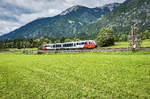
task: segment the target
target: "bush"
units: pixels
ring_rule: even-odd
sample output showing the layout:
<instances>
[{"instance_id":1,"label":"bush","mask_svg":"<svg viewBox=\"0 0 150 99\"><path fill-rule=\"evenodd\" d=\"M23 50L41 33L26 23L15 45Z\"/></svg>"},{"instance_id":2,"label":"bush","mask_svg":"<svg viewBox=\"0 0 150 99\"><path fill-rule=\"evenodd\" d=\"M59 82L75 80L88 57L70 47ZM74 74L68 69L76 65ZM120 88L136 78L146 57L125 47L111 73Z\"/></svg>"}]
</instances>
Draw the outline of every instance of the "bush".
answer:
<instances>
[{"instance_id":1,"label":"bush","mask_svg":"<svg viewBox=\"0 0 150 99\"><path fill-rule=\"evenodd\" d=\"M149 30L144 30L146 31L142 32L142 40L149 39L150 38L150 34Z\"/></svg>"},{"instance_id":2,"label":"bush","mask_svg":"<svg viewBox=\"0 0 150 99\"><path fill-rule=\"evenodd\" d=\"M114 39L114 30L111 28L102 28L99 33L96 39L97 45L101 47L109 46L114 45L115 40Z\"/></svg>"}]
</instances>

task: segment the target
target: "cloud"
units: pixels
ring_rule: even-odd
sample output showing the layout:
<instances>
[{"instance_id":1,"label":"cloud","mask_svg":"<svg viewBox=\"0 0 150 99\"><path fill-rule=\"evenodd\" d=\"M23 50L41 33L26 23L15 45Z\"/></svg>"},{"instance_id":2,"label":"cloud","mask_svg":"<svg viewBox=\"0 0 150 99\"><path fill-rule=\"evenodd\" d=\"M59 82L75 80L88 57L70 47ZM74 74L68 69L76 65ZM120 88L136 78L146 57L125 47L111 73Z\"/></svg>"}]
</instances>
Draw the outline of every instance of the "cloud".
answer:
<instances>
[{"instance_id":1,"label":"cloud","mask_svg":"<svg viewBox=\"0 0 150 99\"><path fill-rule=\"evenodd\" d=\"M7 32L5 31L11 31L18 28L20 25L19 23L15 22L8 21L2 20L0 20L0 35L4 34L5 33Z\"/></svg>"},{"instance_id":2,"label":"cloud","mask_svg":"<svg viewBox=\"0 0 150 99\"><path fill-rule=\"evenodd\" d=\"M99 7L109 3L120 2L120 3L124 1L125 0L0 0L0 35L5 34L28 23L29 22L34 20L38 18L45 17L49 17L54 16L60 13L66 9L72 6L77 5L81 5L86 6L91 8L95 7Z\"/></svg>"}]
</instances>

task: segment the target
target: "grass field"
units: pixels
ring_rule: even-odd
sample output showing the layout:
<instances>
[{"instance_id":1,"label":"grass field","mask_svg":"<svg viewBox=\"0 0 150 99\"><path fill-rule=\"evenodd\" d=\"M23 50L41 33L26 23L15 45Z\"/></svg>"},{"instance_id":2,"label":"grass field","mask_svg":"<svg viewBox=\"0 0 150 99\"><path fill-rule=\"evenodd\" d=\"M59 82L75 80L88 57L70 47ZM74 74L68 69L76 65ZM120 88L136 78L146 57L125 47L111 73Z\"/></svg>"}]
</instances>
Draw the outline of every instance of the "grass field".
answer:
<instances>
[{"instance_id":1,"label":"grass field","mask_svg":"<svg viewBox=\"0 0 150 99\"><path fill-rule=\"evenodd\" d=\"M115 45L114 46L102 47L98 47L101 48L129 48L129 42L115 42ZM141 47L150 47L150 40L144 40L141 45Z\"/></svg>"},{"instance_id":2,"label":"grass field","mask_svg":"<svg viewBox=\"0 0 150 99\"><path fill-rule=\"evenodd\" d=\"M138 99L136 98L142 99L146 99L150 98L150 52L139 52L135 53L129 52L101 52L97 53L63 53L43 55L27 55L19 53L0 53L0 99L82 99L95 99L93 98L100 99Z\"/></svg>"},{"instance_id":3,"label":"grass field","mask_svg":"<svg viewBox=\"0 0 150 99\"><path fill-rule=\"evenodd\" d=\"M29 50L38 50L38 48L24 48L20 49L14 48L10 48L6 50L14 51L18 51Z\"/></svg>"}]
</instances>

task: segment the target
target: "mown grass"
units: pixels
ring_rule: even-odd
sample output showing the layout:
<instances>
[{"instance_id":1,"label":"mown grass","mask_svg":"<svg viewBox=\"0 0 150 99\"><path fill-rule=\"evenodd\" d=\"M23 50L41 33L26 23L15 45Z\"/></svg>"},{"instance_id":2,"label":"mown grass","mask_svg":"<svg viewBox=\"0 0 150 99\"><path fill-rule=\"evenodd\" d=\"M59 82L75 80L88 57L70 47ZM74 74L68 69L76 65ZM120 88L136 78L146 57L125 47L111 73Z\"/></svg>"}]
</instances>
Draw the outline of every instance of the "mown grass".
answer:
<instances>
[{"instance_id":1,"label":"mown grass","mask_svg":"<svg viewBox=\"0 0 150 99\"><path fill-rule=\"evenodd\" d=\"M129 42L115 42L115 45L106 47L97 47L100 48L129 48ZM150 47L150 40L144 40L141 45L141 47Z\"/></svg>"},{"instance_id":2,"label":"mown grass","mask_svg":"<svg viewBox=\"0 0 150 99\"><path fill-rule=\"evenodd\" d=\"M146 40L142 42L142 47L150 47L150 40Z\"/></svg>"},{"instance_id":3,"label":"mown grass","mask_svg":"<svg viewBox=\"0 0 150 99\"><path fill-rule=\"evenodd\" d=\"M6 50L14 51L18 51L29 50L37 50L39 48L23 48L19 49L15 48L10 48Z\"/></svg>"},{"instance_id":4,"label":"mown grass","mask_svg":"<svg viewBox=\"0 0 150 99\"><path fill-rule=\"evenodd\" d=\"M129 43L127 42L115 42L115 45L106 47L97 47L100 48L129 48Z\"/></svg>"},{"instance_id":5,"label":"mown grass","mask_svg":"<svg viewBox=\"0 0 150 99\"><path fill-rule=\"evenodd\" d=\"M0 53L0 98L3 99L81 99L79 98L86 99L90 99L94 98L99 99L135 99L137 98L142 99L146 99L150 98L150 52L138 52L134 53L130 52L100 52L98 53L63 53L44 55L27 55L19 53Z\"/></svg>"}]
</instances>

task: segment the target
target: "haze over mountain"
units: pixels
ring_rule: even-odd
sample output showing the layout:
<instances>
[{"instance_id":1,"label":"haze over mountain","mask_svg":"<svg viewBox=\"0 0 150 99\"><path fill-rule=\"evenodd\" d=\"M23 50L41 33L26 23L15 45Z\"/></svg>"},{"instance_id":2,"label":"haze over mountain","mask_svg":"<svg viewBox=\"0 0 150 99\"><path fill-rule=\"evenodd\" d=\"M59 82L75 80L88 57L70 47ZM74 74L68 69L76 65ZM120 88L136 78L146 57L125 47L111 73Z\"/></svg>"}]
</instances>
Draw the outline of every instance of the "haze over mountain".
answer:
<instances>
[{"instance_id":1,"label":"haze over mountain","mask_svg":"<svg viewBox=\"0 0 150 99\"><path fill-rule=\"evenodd\" d=\"M58 15L53 17L41 18L33 21L20 28L13 31L8 34L2 36L0 39L7 39L24 38L31 38L48 37L68 37L77 36L79 35L78 32L80 29L81 28L86 25L91 24L96 22L98 18L99 18L105 14L111 11L115 8L119 6L121 4L117 3L112 3L114 4L108 4L102 7L90 8L83 6L78 5L73 7L69 8Z\"/></svg>"}]
</instances>

